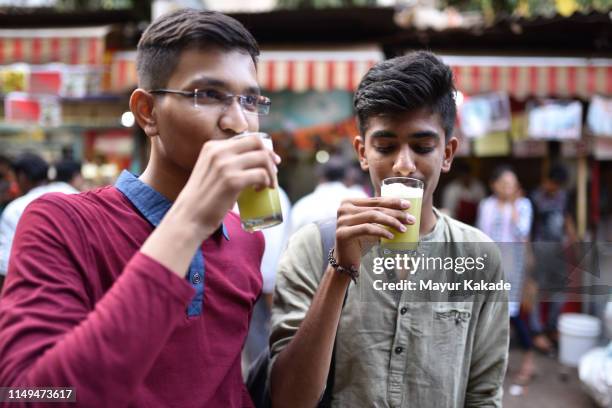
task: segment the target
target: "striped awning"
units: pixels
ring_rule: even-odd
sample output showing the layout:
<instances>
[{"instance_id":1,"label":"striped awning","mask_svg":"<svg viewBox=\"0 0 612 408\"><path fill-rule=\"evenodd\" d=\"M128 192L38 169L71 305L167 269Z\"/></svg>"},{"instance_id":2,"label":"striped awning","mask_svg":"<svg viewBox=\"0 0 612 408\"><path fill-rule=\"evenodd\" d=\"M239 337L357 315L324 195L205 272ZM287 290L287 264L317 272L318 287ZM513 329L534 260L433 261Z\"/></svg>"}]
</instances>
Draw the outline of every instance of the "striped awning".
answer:
<instances>
[{"instance_id":1,"label":"striped awning","mask_svg":"<svg viewBox=\"0 0 612 408\"><path fill-rule=\"evenodd\" d=\"M383 53L375 46L355 49L290 51L262 50L258 65L258 80L261 87L267 91L285 91L302 92L311 90L320 91L343 90L354 91L362 78L369 68L384 57ZM113 54L111 68L111 88L115 91L120 91L136 86L137 81L136 72L136 51L118 52Z\"/></svg>"},{"instance_id":2,"label":"striped awning","mask_svg":"<svg viewBox=\"0 0 612 408\"><path fill-rule=\"evenodd\" d=\"M452 67L457 88L468 95L503 90L513 97L521 100L531 97L578 97L589 100L593 95L612 95L612 59L555 58L442 56L443 60ZM361 49L287 51L263 50L259 59L258 78L261 87L267 91L281 91L286 90L294 92L344 90L353 92L369 68L385 57L377 47L359 48ZM118 91L137 86L135 52L118 52L113 55L111 70L111 88Z\"/></svg>"},{"instance_id":3,"label":"striped awning","mask_svg":"<svg viewBox=\"0 0 612 408\"><path fill-rule=\"evenodd\" d=\"M586 100L596 94L607 95L612 95L612 59L561 58L496 57L442 56L443 61L452 67L457 89L467 94L475 94L496 91L505 91L513 97L520 100L530 97L578 97Z\"/></svg>"},{"instance_id":4,"label":"striped awning","mask_svg":"<svg viewBox=\"0 0 612 408\"><path fill-rule=\"evenodd\" d=\"M105 37L110 28L106 26L94 27L59 29L10 29L0 30L0 66L20 62L32 64L42 64L54 62L59 62L67 64L77 64L102 65L105 46Z\"/></svg>"},{"instance_id":5,"label":"striped awning","mask_svg":"<svg viewBox=\"0 0 612 408\"><path fill-rule=\"evenodd\" d=\"M111 91L121 92L135 88L138 82L137 78L136 59L136 51L113 52L110 70L110 83Z\"/></svg>"},{"instance_id":6,"label":"striped awning","mask_svg":"<svg viewBox=\"0 0 612 408\"><path fill-rule=\"evenodd\" d=\"M361 79L371 66L385 57L378 47L371 46L353 49L290 51L263 51L261 55L258 70L258 79L261 87L269 91L278 91L287 90L295 92L344 90L352 92L356 89Z\"/></svg>"}]
</instances>

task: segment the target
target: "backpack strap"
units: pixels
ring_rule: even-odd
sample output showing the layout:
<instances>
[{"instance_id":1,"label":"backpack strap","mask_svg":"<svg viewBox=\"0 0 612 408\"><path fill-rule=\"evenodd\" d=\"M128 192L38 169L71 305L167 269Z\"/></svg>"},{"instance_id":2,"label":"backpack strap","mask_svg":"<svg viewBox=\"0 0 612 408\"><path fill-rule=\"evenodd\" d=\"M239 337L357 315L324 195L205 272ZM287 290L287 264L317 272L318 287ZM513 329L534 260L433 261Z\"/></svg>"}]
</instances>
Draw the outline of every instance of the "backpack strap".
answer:
<instances>
[{"instance_id":1,"label":"backpack strap","mask_svg":"<svg viewBox=\"0 0 612 408\"><path fill-rule=\"evenodd\" d=\"M336 219L334 218L323 220L315 223L318 227L321 239L322 251L323 256L322 261L322 272L325 272L328 266L328 262L327 255L331 249L334 245L335 241Z\"/></svg>"},{"instance_id":2,"label":"backpack strap","mask_svg":"<svg viewBox=\"0 0 612 408\"><path fill-rule=\"evenodd\" d=\"M315 222L320 232L323 257L322 268L322 273L324 273L328 266L327 255L335 242L336 220L334 217L326 220ZM318 405L319 408L327 408L331 407L335 376L335 364L336 342L334 339L334 344L326 386L325 390ZM342 307L346 304L348 289L345 293L344 299Z\"/></svg>"}]
</instances>

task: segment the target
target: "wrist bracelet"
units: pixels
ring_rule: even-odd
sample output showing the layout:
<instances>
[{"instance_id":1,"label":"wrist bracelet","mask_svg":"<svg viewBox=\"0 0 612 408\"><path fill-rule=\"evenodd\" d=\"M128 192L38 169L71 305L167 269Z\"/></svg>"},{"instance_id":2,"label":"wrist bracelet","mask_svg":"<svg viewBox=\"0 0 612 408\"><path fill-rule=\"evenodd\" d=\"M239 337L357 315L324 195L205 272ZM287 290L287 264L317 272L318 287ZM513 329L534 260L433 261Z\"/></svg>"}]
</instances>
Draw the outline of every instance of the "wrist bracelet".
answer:
<instances>
[{"instance_id":1,"label":"wrist bracelet","mask_svg":"<svg viewBox=\"0 0 612 408\"><path fill-rule=\"evenodd\" d=\"M352 279L355 284L357 283L357 279L359 276L359 272L358 268L351 264L348 268L342 266L338 264L336 259L334 257L334 248L331 248L328 255L328 260L329 264L335 271L339 273L348 275Z\"/></svg>"}]
</instances>

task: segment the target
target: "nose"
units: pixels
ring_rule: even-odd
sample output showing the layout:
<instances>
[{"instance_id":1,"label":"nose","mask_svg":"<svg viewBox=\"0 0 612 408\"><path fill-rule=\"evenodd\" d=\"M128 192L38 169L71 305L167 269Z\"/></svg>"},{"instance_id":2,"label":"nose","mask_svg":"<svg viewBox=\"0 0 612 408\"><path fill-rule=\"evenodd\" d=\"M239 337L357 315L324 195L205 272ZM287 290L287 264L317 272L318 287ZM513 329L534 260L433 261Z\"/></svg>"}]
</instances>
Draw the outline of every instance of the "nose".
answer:
<instances>
[{"instance_id":1,"label":"nose","mask_svg":"<svg viewBox=\"0 0 612 408\"><path fill-rule=\"evenodd\" d=\"M394 162L392 169L394 173L400 176L408 176L416 171L416 166L412 154L411 148L407 145L403 145L400 150Z\"/></svg>"},{"instance_id":2,"label":"nose","mask_svg":"<svg viewBox=\"0 0 612 408\"><path fill-rule=\"evenodd\" d=\"M219 119L219 127L224 131L230 132L238 134L243 132L249 130L249 123L245 114L236 97L233 99L230 105L225 107Z\"/></svg>"}]
</instances>

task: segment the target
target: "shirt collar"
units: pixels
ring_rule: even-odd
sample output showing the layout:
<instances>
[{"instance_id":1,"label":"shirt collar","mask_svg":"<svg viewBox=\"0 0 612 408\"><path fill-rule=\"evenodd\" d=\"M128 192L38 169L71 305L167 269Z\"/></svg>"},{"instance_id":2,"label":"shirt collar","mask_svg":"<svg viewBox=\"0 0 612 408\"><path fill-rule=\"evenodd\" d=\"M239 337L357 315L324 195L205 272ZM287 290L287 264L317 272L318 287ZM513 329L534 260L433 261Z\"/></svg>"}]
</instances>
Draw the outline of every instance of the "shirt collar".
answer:
<instances>
[{"instance_id":1,"label":"shirt collar","mask_svg":"<svg viewBox=\"0 0 612 408\"><path fill-rule=\"evenodd\" d=\"M126 197L146 219L153 226L157 227L166 213L172 205L172 202L148 185L126 170L123 170L116 182L114 186L126 196ZM219 229L222 233L226 240L229 240L229 233L224 223L222 223Z\"/></svg>"}]
</instances>

